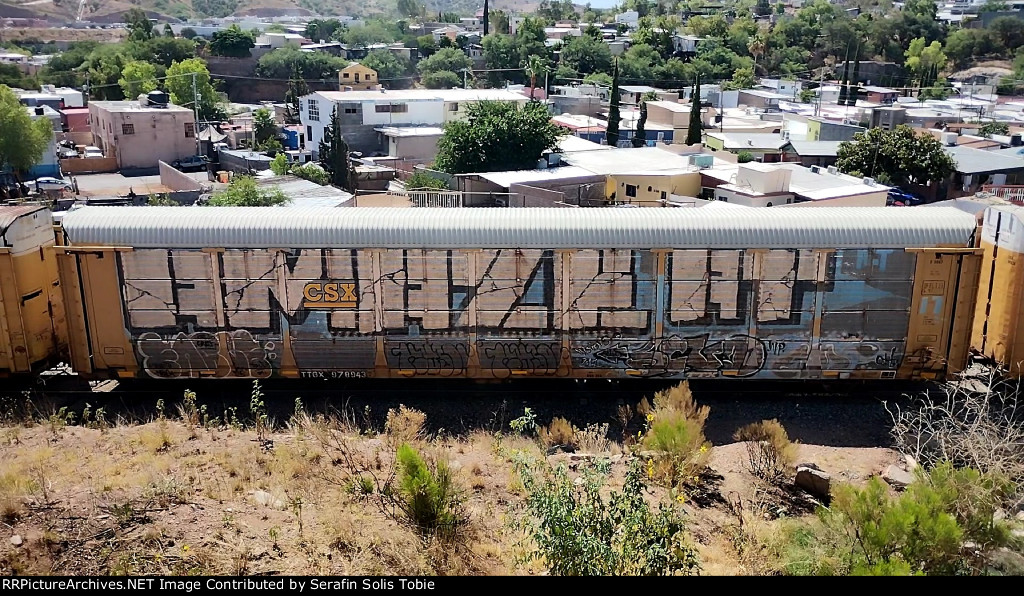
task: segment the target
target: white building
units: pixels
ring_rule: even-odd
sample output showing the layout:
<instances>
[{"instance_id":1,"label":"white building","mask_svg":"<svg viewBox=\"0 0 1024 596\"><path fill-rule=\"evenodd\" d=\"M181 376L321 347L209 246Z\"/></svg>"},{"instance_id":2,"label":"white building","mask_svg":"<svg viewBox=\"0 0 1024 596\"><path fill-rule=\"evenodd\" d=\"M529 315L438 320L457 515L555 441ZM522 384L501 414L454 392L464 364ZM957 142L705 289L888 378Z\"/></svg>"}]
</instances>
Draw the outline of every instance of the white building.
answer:
<instances>
[{"instance_id":1,"label":"white building","mask_svg":"<svg viewBox=\"0 0 1024 596\"><path fill-rule=\"evenodd\" d=\"M332 110L337 106L342 133L350 147L357 151L373 151L381 148L377 127L441 126L447 122L464 117L468 105L482 100L509 101L524 104L529 100L525 96L502 89L450 89L444 90L410 89L406 90L381 90L334 92L328 91L316 92L301 98L300 120L306 131L307 146L314 148L318 146L331 119Z\"/></svg>"},{"instance_id":2,"label":"white building","mask_svg":"<svg viewBox=\"0 0 1024 596\"><path fill-rule=\"evenodd\" d=\"M805 167L796 163L766 164L751 162L742 164L717 165L701 172L705 179L722 182L714 187L714 200L750 207L819 206L885 206L890 187L879 184L870 178L860 178L840 173L835 168Z\"/></svg>"},{"instance_id":3,"label":"white building","mask_svg":"<svg viewBox=\"0 0 1024 596\"><path fill-rule=\"evenodd\" d=\"M615 15L615 22L627 25L630 29L634 29L638 26L639 16L638 11L627 11Z\"/></svg>"},{"instance_id":4,"label":"white building","mask_svg":"<svg viewBox=\"0 0 1024 596\"><path fill-rule=\"evenodd\" d=\"M305 39L304 36L292 33L285 33L271 32L269 33L264 33L256 37L255 41L256 47L268 47L271 49L275 49L283 47L289 43L298 45Z\"/></svg>"}]
</instances>

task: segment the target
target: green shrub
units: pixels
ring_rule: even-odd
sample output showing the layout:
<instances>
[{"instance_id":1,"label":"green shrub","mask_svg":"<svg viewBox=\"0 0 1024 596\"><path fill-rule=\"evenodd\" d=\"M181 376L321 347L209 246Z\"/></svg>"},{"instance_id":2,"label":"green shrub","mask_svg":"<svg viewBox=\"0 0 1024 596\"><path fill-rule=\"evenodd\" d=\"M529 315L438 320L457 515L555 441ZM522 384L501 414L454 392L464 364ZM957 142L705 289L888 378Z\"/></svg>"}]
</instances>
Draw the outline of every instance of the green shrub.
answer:
<instances>
[{"instance_id":1,"label":"green shrub","mask_svg":"<svg viewBox=\"0 0 1024 596\"><path fill-rule=\"evenodd\" d=\"M755 159L754 155L748 151L740 151L737 155L737 163L746 163L754 161Z\"/></svg>"},{"instance_id":2,"label":"green shrub","mask_svg":"<svg viewBox=\"0 0 1024 596\"><path fill-rule=\"evenodd\" d=\"M398 493L396 503L405 515L407 521L425 536L433 536L448 542L458 539L470 521L464 507L465 497L457 487L452 472L445 461L438 460L429 465L417 450L407 444L403 444L397 449L398 481Z\"/></svg>"},{"instance_id":3,"label":"green shrub","mask_svg":"<svg viewBox=\"0 0 1024 596\"><path fill-rule=\"evenodd\" d=\"M308 163L303 165L295 167L291 170L292 174L300 178L313 182L322 186L326 186L330 184L330 176L323 168L316 164L312 163Z\"/></svg>"},{"instance_id":4,"label":"green shrub","mask_svg":"<svg viewBox=\"0 0 1024 596\"><path fill-rule=\"evenodd\" d=\"M274 174L280 176L285 175L289 172L290 166L286 153L278 153L271 162L270 168Z\"/></svg>"},{"instance_id":5,"label":"green shrub","mask_svg":"<svg viewBox=\"0 0 1024 596\"><path fill-rule=\"evenodd\" d=\"M785 478L793 464L796 452L796 444L790 441L784 428L776 419L748 424L738 429L733 436L735 440L745 442L748 458L748 467L752 474L757 477L769 482L778 482Z\"/></svg>"},{"instance_id":6,"label":"green shrub","mask_svg":"<svg viewBox=\"0 0 1024 596\"><path fill-rule=\"evenodd\" d=\"M575 576L608 575L685 575L698 573L700 568L695 549L687 544L683 521L679 512L664 504L654 511L644 497L643 473L639 464L634 462L627 474L622 491L613 491L606 500L602 495L604 475L592 468L586 470L579 485L570 478L563 467L538 474L528 462L520 460L516 467L527 493L527 510L530 515L517 520L516 527L526 531L537 548L522 556L523 562L537 561L543 563L552 575Z\"/></svg>"},{"instance_id":7,"label":"green shrub","mask_svg":"<svg viewBox=\"0 0 1024 596\"><path fill-rule=\"evenodd\" d=\"M654 405L646 415L648 428L641 441L642 448L651 452L647 471L650 478L674 485L689 483L705 469L710 455L710 444L706 441L703 428L709 413L709 407L696 405L686 381L667 390L659 392L654 396Z\"/></svg>"},{"instance_id":8,"label":"green shrub","mask_svg":"<svg viewBox=\"0 0 1024 596\"><path fill-rule=\"evenodd\" d=\"M405 182L405 188L408 190L417 190L421 189L434 190L447 190L448 186L445 181L425 173L417 171L410 176Z\"/></svg>"},{"instance_id":9,"label":"green shrub","mask_svg":"<svg viewBox=\"0 0 1024 596\"><path fill-rule=\"evenodd\" d=\"M995 506L1008 484L970 469L957 469L945 462L927 473L918 471L916 480L900 495L891 497L888 487L876 477L861 489L845 485L836 488L830 508L820 508L816 520L788 526L784 531L783 568L788 573L798 575L905 575L909 574L976 575L986 571L990 555L1011 542L1007 526L995 517Z\"/></svg>"}]
</instances>

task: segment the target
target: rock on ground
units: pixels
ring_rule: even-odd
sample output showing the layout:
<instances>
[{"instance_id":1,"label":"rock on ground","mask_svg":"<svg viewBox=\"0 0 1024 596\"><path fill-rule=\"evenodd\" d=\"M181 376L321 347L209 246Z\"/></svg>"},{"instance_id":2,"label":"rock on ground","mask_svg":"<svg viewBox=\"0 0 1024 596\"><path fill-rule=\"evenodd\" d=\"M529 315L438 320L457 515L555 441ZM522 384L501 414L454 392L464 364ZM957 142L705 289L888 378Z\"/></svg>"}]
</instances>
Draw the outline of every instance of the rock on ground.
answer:
<instances>
[{"instance_id":1,"label":"rock on ground","mask_svg":"<svg viewBox=\"0 0 1024 596\"><path fill-rule=\"evenodd\" d=\"M886 468L882 475L883 480L892 486L898 489L902 489L907 487L913 482L914 478L913 474L895 465L891 465Z\"/></svg>"},{"instance_id":2,"label":"rock on ground","mask_svg":"<svg viewBox=\"0 0 1024 596\"><path fill-rule=\"evenodd\" d=\"M828 498L830 494L830 475L822 471L815 466L801 465L796 468L795 484L802 489L815 496L821 498Z\"/></svg>"},{"instance_id":3,"label":"rock on ground","mask_svg":"<svg viewBox=\"0 0 1024 596\"><path fill-rule=\"evenodd\" d=\"M13 535L10 539L11 544L16 547L20 547L23 543L23 538L19 535Z\"/></svg>"}]
</instances>

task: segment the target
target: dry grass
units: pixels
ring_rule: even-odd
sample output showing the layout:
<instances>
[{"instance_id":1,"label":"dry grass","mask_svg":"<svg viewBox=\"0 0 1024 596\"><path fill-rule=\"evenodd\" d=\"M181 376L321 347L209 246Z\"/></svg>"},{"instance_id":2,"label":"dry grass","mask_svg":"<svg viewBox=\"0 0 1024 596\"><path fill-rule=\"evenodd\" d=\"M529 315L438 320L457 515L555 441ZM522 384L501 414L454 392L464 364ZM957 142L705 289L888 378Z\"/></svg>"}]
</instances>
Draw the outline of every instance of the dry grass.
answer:
<instances>
[{"instance_id":1,"label":"dry grass","mask_svg":"<svg viewBox=\"0 0 1024 596\"><path fill-rule=\"evenodd\" d=\"M401 405L396 409L388 410L385 426L385 432L398 444L423 438L426 415L418 410Z\"/></svg>"},{"instance_id":2,"label":"dry grass","mask_svg":"<svg viewBox=\"0 0 1024 596\"><path fill-rule=\"evenodd\" d=\"M578 430L566 419L562 417L555 417L548 426L543 426L539 428L538 435L540 440L543 445L548 448L557 446L571 448L575 448L576 444L575 437Z\"/></svg>"}]
</instances>

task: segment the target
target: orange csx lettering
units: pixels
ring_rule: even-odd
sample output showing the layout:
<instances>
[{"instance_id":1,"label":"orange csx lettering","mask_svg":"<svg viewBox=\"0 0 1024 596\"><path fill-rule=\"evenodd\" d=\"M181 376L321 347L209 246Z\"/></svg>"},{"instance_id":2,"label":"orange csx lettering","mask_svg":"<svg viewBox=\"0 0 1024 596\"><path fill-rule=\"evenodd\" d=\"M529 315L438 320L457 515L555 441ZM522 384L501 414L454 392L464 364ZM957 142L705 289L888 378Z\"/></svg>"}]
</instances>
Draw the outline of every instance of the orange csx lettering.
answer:
<instances>
[{"instance_id":1,"label":"orange csx lettering","mask_svg":"<svg viewBox=\"0 0 1024 596\"><path fill-rule=\"evenodd\" d=\"M306 284L303 290L304 306L315 308L355 308L358 301L355 290L355 282L317 281Z\"/></svg>"}]
</instances>

